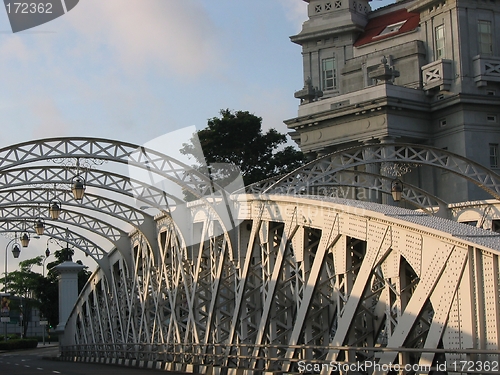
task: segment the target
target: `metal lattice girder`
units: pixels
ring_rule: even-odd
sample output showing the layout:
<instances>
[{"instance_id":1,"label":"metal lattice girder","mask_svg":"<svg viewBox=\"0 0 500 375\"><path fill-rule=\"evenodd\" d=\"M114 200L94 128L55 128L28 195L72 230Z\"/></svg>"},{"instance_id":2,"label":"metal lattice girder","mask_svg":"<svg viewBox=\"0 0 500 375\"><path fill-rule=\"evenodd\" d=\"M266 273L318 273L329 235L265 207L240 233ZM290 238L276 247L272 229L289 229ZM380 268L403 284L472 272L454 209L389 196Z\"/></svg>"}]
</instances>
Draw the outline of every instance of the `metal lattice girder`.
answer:
<instances>
[{"instance_id":1,"label":"metal lattice girder","mask_svg":"<svg viewBox=\"0 0 500 375\"><path fill-rule=\"evenodd\" d=\"M103 171L96 169L85 172L85 182L88 187L103 189L116 193L135 198L147 204L160 209L165 209L169 207L168 197L175 203L186 203L162 190L143 181L138 180L109 171ZM21 186L37 186L48 191L52 191L55 183L55 185L67 185L68 191L70 188L71 175L66 168L59 166L30 166L25 168L4 170L0 175L0 189L9 189Z\"/></svg>"},{"instance_id":2,"label":"metal lattice girder","mask_svg":"<svg viewBox=\"0 0 500 375\"><path fill-rule=\"evenodd\" d=\"M169 156L142 146L111 140L79 137L81 138L56 138L26 142L0 149L0 174L25 166L37 168L47 162L65 164L67 159L76 159L76 166L68 167L74 172L78 171L79 160L88 160L105 161L129 166L129 172L133 175L137 173L139 179L144 181L132 180L130 185L132 190L122 191L126 196L130 191L139 200L146 204L142 207L150 206L165 210L169 210L168 198L177 203L185 205L186 193L198 198L203 204L226 221L223 226L227 227L235 225L226 191L219 186L208 176ZM116 182L121 183L125 182L129 176L123 176L123 180L112 179L113 171L108 168L104 175L110 172L105 179L95 180L98 188L111 182L112 189ZM177 195L169 194L171 189L177 191ZM43 181L49 181L45 176L41 176ZM155 187L158 183L162 185L159 189ZM207 200L206 196L211 196L213 200ZM142 230L152 230L143 226ZM126 215L124 220L131 220ZM33 176L29 175L27 180Z\"/></svg>"},{"instance_id":3,"label":"metal lattice girder","mask_svg":"<svg viewBox=\"0 0 500 375\"><path fill-rule=\"evenodd\" d=\"M94 223L80 216L84 215L85 210L93 211L107 215L125 223L130 226L139 229L144 220L150 216L136 208L108 198L86 193L85 200L85 205L78 204L71 200L70 192L61 189L58 196L64 203L62 215L65 216L67 211L69 217L64 220L69 221L70 215L84 223L85 221L89 225L88 229L93 230L97 232L98 228L102 228L100 235L105 236L113 226L97 218ZM48 208L46 196L46 192L39 190L32 190L20 189L18 190L0 191L0 196L2 203L1 207L12 207L14 211L18 205L20 207L29 206L39 203L44 209ZM33 216L33 211L27 216L29 217ZM26 216L22 219L26 220ZM72 222L77 224L77 221Z\"/></svg>"},{"instance_id":4,"label":"metal lattice girder","mask_svg":"<svg viewBox=\"0 0 500 375\"><path fill-rule=\"evenodd\" d=\"M63 202L64 207L70 207L75 211L84 209L93 210L108 215L138 228L145 218L149 216L137 208L109 198L101 196L97 196L87 192L84 198L84 204L75 203L69 191L65 190L56 190L58 194L58 198ZM18 189L14 190L0 190L0 197L1 205L10 206L22 204L45 204L41 207L48 207L47 192L43 190L29 189Z\"/></svg>"},{"instance_id":5,"label":"metal lattice girder","mask_svg":"<svg viewBox=\"0 0 500 375\"><path fill-rule=\"evenodd\" d=\"M46 229L46 234L51 238L53 238L62 242L66 242L85 253L86 255L91 257L100 265L104 265L107 263L102 260L107 260L105 256L107 252L92 241L68 228L64 228L56 226L52 226L47 228ZM19 232L26 231L22 222L8 221L0 221L0 232L7 233Z\"/></svg>"},{"instance_id":6,"label":"metal lattice girder","mask_svg":"<svg viewBox=\"0 0 500 375\"><path fill-rule=\"evenodd\" d=\"M47 226L58 224L62 225L67 224L73 225L80 227L98 235L115 245L123 237L127 236L127 232L116 226L112 225L107 221L104 221L94 216L88 215L82 212L72 211L66 207L63 213L57 221L49 220L44 223ZM16 221L20 223L33 223L35 219L31 220L26 220L27 217L39 218L37 214L33 215L34 211L36 213L39 207L32 204L23 205L18 204L11 206L0 205L0 221ZM29 224L26 228L28 232L33 232L34 228Z\"/></svg>"},{"instance_id":7,"label":"metal lattice girder","mask_svg":"<svg viewBox=\"0 0 500 375\"><path fill-rule=\"evenodd\" d=\"M132 237L134 258L132 269L116 252L110 254L111 276L106 278L101 270L96 272L81 296L67 326L67 337L76 344L93 345L92 355L115 356L114 347L124 350L130 358L175 363L170 369L184 370L187 363L238 368L243 371L266 371L297 372L297 361L375 361L381 364L398 360L398 364L431 363L434 359L433 351L443 350L446 359L460 358L452 351L499 350L499 276L500 235L450 221L395 207L342 199L313 199L306 197L267 196L263 199L248 196L241 199L239 214L243 222L233 243L227 234L214 236L218 219L203 205L191 205L192 229L181 232L169 214L157 219L160 254L153 253L140 233ZM400 353L402 346L411 349L426 348L429 352ZM193 240L187 242L183 235L190 235Z\"/></svg>"},{"instance_id":8,"label":"metal lattice girder","mask_svg":"<svg viewBox=\"0 0 500 375\"><path fill-rule=\"evenodd\" d=\"M391 194L391 183L393 179L389 177L355 170L343 170L331 176L331 180L325 184L317 184L301 192L301 194L343 197L349 197L350 191L343 191L341 187L357 187L366 189L379 191L389 195ZM446 210L448 205L445 201L409 183L405 183L403 191L402 198L417 208L425 210L426 212L435 213L436 208Z\"/></svg>"},{"instance_id":9,"label":"metal lattice girder","mask_svg":"<svg viewBox=\"0 0 500 375\"><path fill-rule=\"evenodd\" d=\"M135 228L135 230L142 231L147 234L151 243L155 244L155 240L149 232L153 218L137 208L112 199L87 193L85 195L83 204L79 204L72 199L71 192L64 190L56 190L58 194L58 198L64 202L60 221L72 225L88 230L102 237L107 241L112 240L112 244L122 253L124 259L131 260L130 249L130 241L127 236L120 235L118 238L116 230L112 225L105 223L111 218L121 221L125 227ZM47 192L43 190L17 188L17 190L13 189L0 191L0 200L2 203L0 207L11 207L16 211L16 206L21 207L25 205L35 204L39 203L42 208L47 204ZM99 248L99 251L84 251L93 255L92 257L99 260L98 264L104 265L103 260L105 258L100 252L108 252L114 248L105 249ZM104 215L108 217L105 221L98 218L97 214ZM85 212L92 212L96 218L94 220ZM113 237L108 236L113 232ZM20 217L18 213L15 215Z\"/></svg>"},{"instance_id":10,"label":"metal lattice girder","mask_svg":"<svg viewBox=\"0 0 500 375\"><path fill-rule=\"evenodd\" d=\"M491 194L495 199L500 199L500 176L494 172L471 160L448 151L424 145L420 145L400 143L385 143L383 144L367 144L335 152L315 160L299 168L280 178L275 182L268 180L263 181L260 187L256 184L251 187L252 192L291 194L298 194L302 191L315 186L334 183L336 173L354 167L370 164L392 163L426 165L446 170L464 178ZM369 149L369 158L365 157Z\"/></svg>"},{"instance_id":11,"label":"metal lattice girder","mask_svg":"<svg viewBox=\"0 0 500 375\"><path fill-rule=\"evenodd\" d=\"M108 161L124 164L145 170L153 175L157 175L175 183L199 197L209 194L214 185L208 177L189 166L165 154L137 145L108 139L75 137L76 138L53 138L26 142L0 149L0 171L19 166L23 164L55 160L53 159L83 158ZM223 191L219 187L218 191Z\"/></svg>"}]
</instances>

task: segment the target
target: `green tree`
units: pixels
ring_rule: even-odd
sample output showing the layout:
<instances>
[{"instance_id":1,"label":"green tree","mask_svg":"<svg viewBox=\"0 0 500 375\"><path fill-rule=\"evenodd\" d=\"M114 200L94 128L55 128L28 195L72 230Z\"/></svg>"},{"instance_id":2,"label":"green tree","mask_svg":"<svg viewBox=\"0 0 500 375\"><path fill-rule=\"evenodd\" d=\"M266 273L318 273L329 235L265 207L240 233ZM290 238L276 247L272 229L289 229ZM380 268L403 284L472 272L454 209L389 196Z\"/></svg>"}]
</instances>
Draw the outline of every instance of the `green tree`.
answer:
<instances>
[{"instance_id":1,"label":"green tree","mask_svg":"<svg viewBox=\"0 0 500 375\"><path fill-rule=\"evenodd\" d=\"M32 271L32 266L42 266L43 256L39 256L34 258L19 262L19 270L8 273L8 290L12 295L20 297L22 299L17 303L13 303L11 308L23 314L23 336L25 336L32 313L33 308L39 308L41 303L38 297L37 292L39 285L44 282L44 277L40 274Z\"/></svg>"},{"instance_id":2,"label":"green tree","mask_svg":"<svg viewBox=\"0 0 500 375\"><path fill-rule=\"evenodd\" d=\"M18 311L23 313L23 334L26 335L29 320L32 314L32 308L38 308L41 315L47 319L50 326L57 326L59 322L58 279L57 273L52 270L53 267L67 260L71 260L74 252L71 248L67 247L56 251L54 254L56 260L47 265L47 278L31 270L33 266L42 266L44 257L40 256L34 258L19 262L19 270L8 273L8 290L13 296L17 296L21 298L22 302L12 301L12 311ZM90 272L85 269L78 273L78 291L80 292L90 276ZM76 262L82 264L81 260Z\"/></svg>"},{"instance_id":3,"label":"green tree","mask_svg":"<svg viewBox=\"0 0 500 375\"><path fill-rule=\"evenodd\" d=\"M37 297L39 301L39 306L40 314L47 320L49 325L54 327L58 325L59 320L58 281L55 277L48 276L41 279L35 291Z\"/></svg>"},{"instance_id":4,"label":"green tree","mask_svg":"<svg viewBox=\"0 0 500 375\"><path fill-rule=\"evenodd\" d=\"M56 259L55 261L51 262L47 265L48 273L48 277L54 280L57 280L57 275L52 268L66 261L71 261L74 254L74 250L68 247L66 247L54 252L54 255ZM88 279L90 278L91 272L85 268L78 273L78 292L80 293ZM79 259L74 263L83 264Z\"/></svg>"},{"instance_id":5,"label":"green tree","mask_svg":"<svg viewBox=\"0 0 500 375\"><path fill-rule=\"evenodd\" d=\"M203 164L200 154L195 148L195 136L198 137L207 164L220 163L226 163L237 166L242 175L245 186L260 181L270 177L290 172L304 163L305 159L303 153L290 146L282 147L286 142L286 135L271 129L264 133L262 129L262 118L245 111L232 112L227 109L220 111L220 118L216 117L209 119L207 127L197 132L193 138L191 144L184 144L181 153L193 156L199 165ZM219 175L214 177L218 183L231 173L231 170L219 170Z\"/></svg>"}]
</instances>

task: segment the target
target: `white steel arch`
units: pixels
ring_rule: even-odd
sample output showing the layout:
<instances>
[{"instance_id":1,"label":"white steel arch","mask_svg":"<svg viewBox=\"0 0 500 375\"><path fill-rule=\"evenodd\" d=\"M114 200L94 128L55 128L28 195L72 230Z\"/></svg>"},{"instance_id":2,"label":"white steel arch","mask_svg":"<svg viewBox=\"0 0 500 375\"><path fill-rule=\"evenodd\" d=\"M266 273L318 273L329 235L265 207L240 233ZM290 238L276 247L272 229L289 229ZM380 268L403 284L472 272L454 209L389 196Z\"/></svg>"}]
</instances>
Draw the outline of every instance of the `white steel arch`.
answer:
<instances>
[{"instance_id":1,"label":"white steel arch","mask_svg":"<svg viewBox=\"0 0 500 375\"><path fill-rule=\"evenodd\" d=\"M498 259L500 252L500 235L443 219L400 208L350 200L312 197L262 196L242 196L238 212L242 222L234 236L211 236L217 221L203 205L193 205L187 218L194 223L190 234L196 241L188 241L168 215L156 219L160 253L156 254L143 245L140 234L134 237L134 271L123 268L121 259L115 253L110 262L113 273L109 280L96 273L79 300L67 326L63 357L101 357L119 363L135 360L149 362L152 366L205 373L220 368L251 374L259 372L298 373L301 363L318 363L372 361L381 364L387 363L433 365L439 360L456 361L469 359L471 350L483 353L483 360L499 360L499 323L497 311L500 301Z\"/></svg>"},{"instance_id":2,"label":"white steel arch","mask_svg":"<svg viewBox=\"0 0 500 375\"><path fill-rule=\"evenodd\" d=\"M64 168L57 173L50 171L58 168L44 167L39 171L34 173L41 163L52 162L67 164L68 160L74 159L78 165L78 160L82 159L116 163L144 171L146 178L150 180L145 183L107 170L97 176L89 171L84 173L92 175L91 182L95 183L97 187L103 187L125 195L133 195L136 199L141 200L150 206L163 210L169 210L168 198L177 203L185 204L185 198L174 197L167 192L161 191L154 187L155 177L164 179L177 186L195 198L204 200L209 194L212 198L212 203L205 200L205 204L216 212L222 213L222 217L226 222L226 227L235 225L233 221L225 190L216 184L210 177L171 157L154 150L147 149L142 146L118 141L95 138L74 137L76 138L53 138L26 142L0 149L0 175L4 172L4 179L0 180L7 188L10 180L19 183L25 181L50 182L49 175L64 178L68 183L67 170L79 170L76 165ZM102 208L102 199L95 198L92 202L87 203L97 204L95 208ZM141 228L148 237L153 228ZM126 214L128 210L118 209L120 215ZM18 169L23 165L27 165L27 168ZM131 222L135 222L137 217L132 220L125 218ZM118 208L126 205L119 203ZM119 188L126 186L126 191Z\"/></svg>"},{"instance_id":3,"label":"white steel arch","mask_svg":"<svg viewBox=\"0 0 500 375\"><path fill-rule=\"evenodd\" d=\"M317 159L279 178L267 180L250 186L248 191L255 193L278 194L298 194L303 190L310 189L317 185L328 185L334 183L336 174L351 168L371 164L405 164L426 165L448 171L468 180L487 192L496 199L500 199L500 176L491 170L473 161L459 155L440 149L431 146L401 143L386 143L374 144L370 143L334 152Z\"/></svg>"},{"instance_id":4,"label":"white steel arch","mask_svg":"<svg viewBox=\"0 0 500 375\"><path fill-rule=\"evenodd\" d=\"M76 163L66 162L69 160L90 159L131 165L137 168L146 170L151 174L158 174L188 190L195 196L201 196L214 186L207 177L170 157L137 145L110 140L87 138L58 138L32 141L0 149L0 192L2 196L2 205L16 205L36 202L42 203L46 193L46 201L50 201L52 192L57 192L59 197L66 207L76 207L65 188L61 191L60 184L71 184L71 178L78 170ZM131 197L143 202L145 206L151 206L161 210L169 209L168 199L175 203L179 203L180 199L145 182L107 170L101 171L97 169L84 171L87 186L104 189L125 196ZM145 231L146 236L150 236L152 217L142 209L128 205L124 202L86 193L84 208L104 213L127 223L137 230ZM72 224L92 231L108 239L110 230L98 225L98 221L91 222L76 210L72 210ZM93 251L89 252L87 247L85 252L100 260L98 247L93 247ZM53 183L60 187L51 189ZM53 164L57 159L59 164Z\"/></svg>"},{"instance_id":5,"label":"white steel arch","mask_svg":"<svg viewBox=\"0 0 500 375\"><path fill-rule=\"evenodd\" d=\"M115 193L133 198L162 209L169 206L168 198L175 203L185 203L178 198L144 181L138 180L126 175L121 174L106 170L106 171L96 169L85 171L85 182L88 187L92 187ZM52 192L55 186L65 185L69 188L71 177L75 172L73 171L68 172L68 168L62 167L57 165L31 166L21 168L16 168L5 170L0 174L0 190L11 189L20 186L25 188L28 186L38 186L48 192Z\"/></svg>"},{"instance_id":6,"label":"white steel arch","mask_svg":"<svg viewBox=\"0 0 500 375\"><path fill-rule=\"evenodd\" d=\"M135 144L99 138L76 137L72 138L52 138L25 142L0 149L0 171L17 167L24 164L47 161L52 161L56 159L75 159L82 158L113 162L130 166L145 170L149 173L156 174L181 186L196 196L201 197L207 195L212 191L214 184L208 177L189 166L165 154Z\"/></svg>"},{"instance_id":7,"label":"white steel arch","mask_svg":"<svg viewBox=\"0 0 500 375\"><path fill-rule=\"evenodd\" d=\"M424 366L469 359L472 352L489 361L499 360L499 326L500 279L498 265L500 235L400 208L343 199L330 199L307 196L235 195L236 215L221 215L215 205L227 204L225 192L204 175L163 154L123 142L89 138L57 139L28 142L0 150L0 208L15 219L46 198L45 183L68 180L68 169L43 164L54 159L89 158L131 165L170 181L200 199L189 202L108 169L86 172L91 185L125 198L136 197L162 213L153 219L142 207L134 207L119 199L86 194L85 207L134 225L135 230L112 251L102 251L72 232L72 241L99 260L100 267L82 293L61 338L63 356L100 358L122 364L133 360L168 369L218 373L301 373L301 363L322 364L368 361L382 365L417 363ZM252 186L253 191L292 194L309 193L310 189L344 185L385 190L381 176L346 171L355 166L385 163L411 163L436 166L458 174L498 197L499 176L459 156L425 146L398 144L368 145L335 153L309 164L280 179ZM78 228L93 230L103 236L114 226L89 222L85 213L67 197L68 190L59 192L74 215L68 221ZM446 203L412 187L404 193L423 208ZM17 228L14 220L6 220L1 223L6 230ZM51 226L52 234L64 238L61 226ZM182 210L169 210L170 202L183 204ZM363 369L362 374L380 373Z\"/></svg>"},{"instance_id":8,"label":"white steel arch","mask_svg":"<svg viewBox=\"0 0 500 375\"><path fill-rule=\"evenodd\" d=\"M348 191L344 192L341 187L351 187L377 191L387 195L391 195L390 185L394 178L366 172L346 169L332 175L330 179L327 183L320 183L307 187L300 191L300 195L314 195L347 198L351 195ZM406 182L403 187L402 198L416 208L421 209L431 214L437 214L442 217L447 217L448 203L442 199L429 193L426 191ZM279 179L275 179L275 183Z\"/></svg>"}]
</instances>

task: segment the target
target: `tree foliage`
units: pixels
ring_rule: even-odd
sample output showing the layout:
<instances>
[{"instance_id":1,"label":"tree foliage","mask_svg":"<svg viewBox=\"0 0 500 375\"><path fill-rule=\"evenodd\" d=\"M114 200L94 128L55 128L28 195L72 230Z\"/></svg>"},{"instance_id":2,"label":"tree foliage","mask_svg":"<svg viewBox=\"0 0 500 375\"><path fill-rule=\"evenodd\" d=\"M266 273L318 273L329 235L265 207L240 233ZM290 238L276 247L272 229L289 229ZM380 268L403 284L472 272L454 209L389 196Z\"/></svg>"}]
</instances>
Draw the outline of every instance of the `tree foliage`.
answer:
<instances>
[{"instance_id":1,"label":"tree foliage","mask_svg":"<svg viewBox=\"0 0 500 375\"><path fill-rule=\"evenodd\" d=\"M32 271L31 268L36 265L41 267L43 258L42 255L34 258L19 262L19 270L8 273L8 279L7 287L10 292L16 295L21 296L24 298L32 298L34 289L40 281L41 275Z\"/></svg>"},{"instance_id":2,"label":"tree foliage","mask_svg":"<svg viewBox=\"0 0 500 375\"><path fill-rule=\"evenodd\" d=\"M207 164L220 163L227 163L237 166L243 177L245 185L260 181L270 177L289 172L303 164L305 160L304 154L290 146L282 147L286 142L286 135L278 133L275 129L271 129L264 133L262 129L262 118L245 111L232 112L227 109L220 111L220 117L209 118L207 127L199 131L194 135L198 137ZM192 144L196 144L194 136L190 144L184 144L181 153L194 156L199 165L203 164L200 155ZM224 178L219 175L219 180Z\"/></svg>"},{"instance_id":3,"label":"tree foliage","mask_svg":"<svg viewBox=\"0 0 500 375\"><path fill-rule=\"evenodd\" d=\"M48 321L49 326L55 327L59 323L58 276L51 268L67 260L70 260L75 251L67 247L54 252L56 260L47 264L48 271L46 278L41 274L32 271L32 266L40 266L44 265L44 256L39 256L34 258L19 262L19 270L7 273L7 289L11 294L22 298L22 311L20 303L12 301L11 310L23 312L23 323L24 335L26 335L29 319L33 308L39 309L41 315L45 317ZM91 273L85 269L78 274L78 293L82 290ZM76 262L82 264L81 260Z\"/></svg>"},{"instance_id":4,"label":"tree foliage","mask_svg":"<svg viewBox=\"0 0 500 375\"><path fill-rule=\"evenodd\" d=\"M53 280L57 280L57 275L54 271L53 268L58 265L66 261L71 261L74 254L74 250L68 247L64 247L54 252L54 255L56 259L55 261L51 262L47 265L48 273L48 277ZM78 273L78 293L82 290L85 284L88 280L91 274L86 268ZM74 263L83 264L79 259Z\"/></svg>"},{"instance_id":5,"label":"tree foliage","mask_svg":"<svg viewBox=\"0 0 500 375\"><path fill-rule=\"evenodd\" d=\"M44 277L40 274L32 271L32 266L42 266L43 255L23 261L19 262L19 270L8 273L7 278L7 288L10 293L21 298L20 303L12 303L10 308L23 314L23 334L26 335L29 320L33 308L40 308L41 303L37 291L39 287L44 281Z\"/></svg>"}]
</instances>

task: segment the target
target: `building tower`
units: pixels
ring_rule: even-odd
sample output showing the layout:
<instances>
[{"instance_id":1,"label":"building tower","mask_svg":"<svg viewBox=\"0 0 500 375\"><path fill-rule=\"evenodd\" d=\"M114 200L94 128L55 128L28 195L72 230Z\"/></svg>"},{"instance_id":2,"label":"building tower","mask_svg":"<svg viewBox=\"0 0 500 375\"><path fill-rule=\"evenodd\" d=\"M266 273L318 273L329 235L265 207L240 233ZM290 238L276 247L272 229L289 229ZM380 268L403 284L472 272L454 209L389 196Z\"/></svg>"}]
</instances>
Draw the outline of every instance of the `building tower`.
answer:
<instances>
[{"instance_id":1,"label":"building tower","mask_svg":"<svg viewBox=\"0 0 500 375\"><path fill-rule=\"evenodd\" d=\"M372 11L368 2L363 0L305 0L308 4L308 18L299 34L291 37L291 41L302 46L304 81L304 88L294 94L300 101L297 117L285 121L299 147L312 158L366 142L404 142L425 144L444 149L466 157L494 170L499 169L500 120L500 40L493 32L500 23L500 3L471 0L406 0ZM420 167L403 177L408 181L452 202L490 198L476 186L452 174Z\"/></svg>"}]
</instances>

